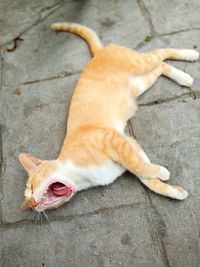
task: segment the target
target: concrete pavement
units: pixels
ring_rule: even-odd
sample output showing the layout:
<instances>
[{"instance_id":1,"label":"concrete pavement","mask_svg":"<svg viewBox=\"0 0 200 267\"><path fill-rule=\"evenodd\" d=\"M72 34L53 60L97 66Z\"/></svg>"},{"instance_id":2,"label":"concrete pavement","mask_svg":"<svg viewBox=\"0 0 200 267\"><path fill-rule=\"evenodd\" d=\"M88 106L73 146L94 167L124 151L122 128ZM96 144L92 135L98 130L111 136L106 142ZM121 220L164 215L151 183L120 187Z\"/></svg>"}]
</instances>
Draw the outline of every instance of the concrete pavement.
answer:
<instances>
[{"instance_id":1,"label":"concrete pavement","mask_svg":"<svg viewBox=\"0 0 200 267\"><path fill-rule=\"evenodd\" d=\"M91 56L86 43L73 34L51 32L50 27L51 23L59 21L71 21L87 25L96 31L105 45L112 42L143 51L155 48L166 47L189 48L200 50L200 1L128 0L99 1L95 0L75 1L47 0L41 1L9 0L0 2L1 88L0 87L1 131L0 225L0 266L6 267L15 266L59 266L94 267L98 266L113 267L121 266L126 267L200 267L200 249L199 245L200 227L200 78L200 62L191 63L185 62L171 62L176 66L192 75L195 81L191 90L184 88L163 77L139 100L139 108L133 122L135 136L153 162L166 166L171 172L170 184L181 185L189 191L189 196L185 201L181 202L159 196L148 190L130 173L126 173L110 186L91 189L77 194L73 200L59 209L47 213L49 217L50 223L43 217L41 226L41 219L24 213L19 210L27 177L18 161L18 153L27 152L44 159L51 159L57 156L65 134L67 113L72 93L81 72ZM147 35L153 40L145 42ZM12 48L16 39L16 49Z\"/></svg>"}]
</instances>

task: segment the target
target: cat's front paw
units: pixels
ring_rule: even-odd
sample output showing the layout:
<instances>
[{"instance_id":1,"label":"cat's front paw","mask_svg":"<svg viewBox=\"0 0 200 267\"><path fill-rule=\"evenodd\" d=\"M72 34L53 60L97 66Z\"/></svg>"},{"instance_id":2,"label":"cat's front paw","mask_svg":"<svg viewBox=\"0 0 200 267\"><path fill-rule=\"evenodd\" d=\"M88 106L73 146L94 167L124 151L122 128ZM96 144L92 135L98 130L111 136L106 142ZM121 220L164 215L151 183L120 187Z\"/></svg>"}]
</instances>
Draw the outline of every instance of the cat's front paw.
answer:
<instances>
[{"instance_id":1,"label":"cat's front paw","mask_svg":"<svg viewBox=\"0 0 200 267\"><path fill-rule=\"evenodd\" d=\"M163 181L165 181L169 180L170 174L170 173L165 167L161 166L160 165L160 170L158 178Z\"/></svg>"},{"instance_id":2,"label":"cat's front paw","mask_svg":"<svg viewBox=\"0 0 200 267\"><path fill-rule=\"evenodd\" d=\"M174 186L171 188L170 197L178 200L182 200L186 198L187 198L188 194L188 192L183 188L179 186Z\"/></svg>"}]
</instances>

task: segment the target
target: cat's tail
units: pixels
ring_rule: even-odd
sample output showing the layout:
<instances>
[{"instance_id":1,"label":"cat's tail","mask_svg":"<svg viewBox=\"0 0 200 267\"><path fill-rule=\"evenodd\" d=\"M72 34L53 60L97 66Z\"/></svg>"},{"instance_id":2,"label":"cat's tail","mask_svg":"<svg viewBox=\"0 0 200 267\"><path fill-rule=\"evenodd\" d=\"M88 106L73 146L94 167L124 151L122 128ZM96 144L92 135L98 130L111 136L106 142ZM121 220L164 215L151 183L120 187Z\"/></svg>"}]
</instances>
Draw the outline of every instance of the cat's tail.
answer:
<instances>
[{"instance_id":1,"label":"cat's tail","mask_svg":"<svg viewBox=\"0 0 200 267\"><path fill-rule=\"evenodd\" d=\"M55 31L65 31L73 33L78 35L87 41L88 44L90 48L92 55L96 55L95 54L99 49L103 48L103 46L99 38L96 33L92 30L84 26L74 23L65 23L61 22L63 23L55 23L51 25L51 29Z\"/></svg>"}]
</instances>

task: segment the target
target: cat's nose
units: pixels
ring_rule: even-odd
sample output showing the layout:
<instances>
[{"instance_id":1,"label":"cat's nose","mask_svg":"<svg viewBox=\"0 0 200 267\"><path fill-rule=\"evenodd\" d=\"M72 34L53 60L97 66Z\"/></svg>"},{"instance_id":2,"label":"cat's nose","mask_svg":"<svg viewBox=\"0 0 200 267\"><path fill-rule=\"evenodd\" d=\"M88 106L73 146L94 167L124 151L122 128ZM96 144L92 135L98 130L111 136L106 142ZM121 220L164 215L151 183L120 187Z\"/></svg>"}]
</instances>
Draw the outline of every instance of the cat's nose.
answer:
<instances>
[{"instance_id":1,"label":"cat's nose","mask_svg":"<svg viewBox=\"0 0 200 267\"><path fill-rule=\"evenodd\" d=\"M33 209L34 208L40 203L36 202L36 200L32 198L30 202L30 203Z\"/></svg>"}]
</instances>

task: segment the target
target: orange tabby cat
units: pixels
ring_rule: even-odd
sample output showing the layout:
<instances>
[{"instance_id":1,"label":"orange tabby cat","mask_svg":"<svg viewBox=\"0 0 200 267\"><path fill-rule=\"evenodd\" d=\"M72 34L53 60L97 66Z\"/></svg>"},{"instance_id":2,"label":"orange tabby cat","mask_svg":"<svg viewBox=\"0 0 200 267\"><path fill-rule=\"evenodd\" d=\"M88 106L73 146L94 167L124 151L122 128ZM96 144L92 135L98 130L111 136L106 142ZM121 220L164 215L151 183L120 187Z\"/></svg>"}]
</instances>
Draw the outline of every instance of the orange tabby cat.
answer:
<instances>
[{"instance_id":1,"label":"orange tabby cat","mask_svg":"<svg viewBox=\"0 0 200 267\"><path fill-rule=\"evenodd\" d=\"M110 184L118 177L127 170L138 176L141 182L158 194L181 200L186 198L188 194L183 188L169 185L163 182L169 179L170 172L164 167L151 163L147 156L135 139L126 135L124 131L127 122L133 115L137 108L136 101L139 96L152 86L159 76L164 75L184 86L191 86L193 81L191 76L163 62L166 59L171 59L193 61L198 59L199 54L196 50L182 49L157 49L143 54L127 48L112 44L104 47L95 33L91 30L81 25L70 23L54 23L51 28L56 31L67 31L78 34L88 42L93 56L92 60L86 66L77 84L72 100L69 113L67 128L67 134L58 159L54 160L41 160L27 154L20 154L19 159L29 176L26 186L24 203L22 205L23 210L31 207L38 211L51 208L56 208L72 198L76 192L94 186Z\"/></svg>"}]
</instances>

